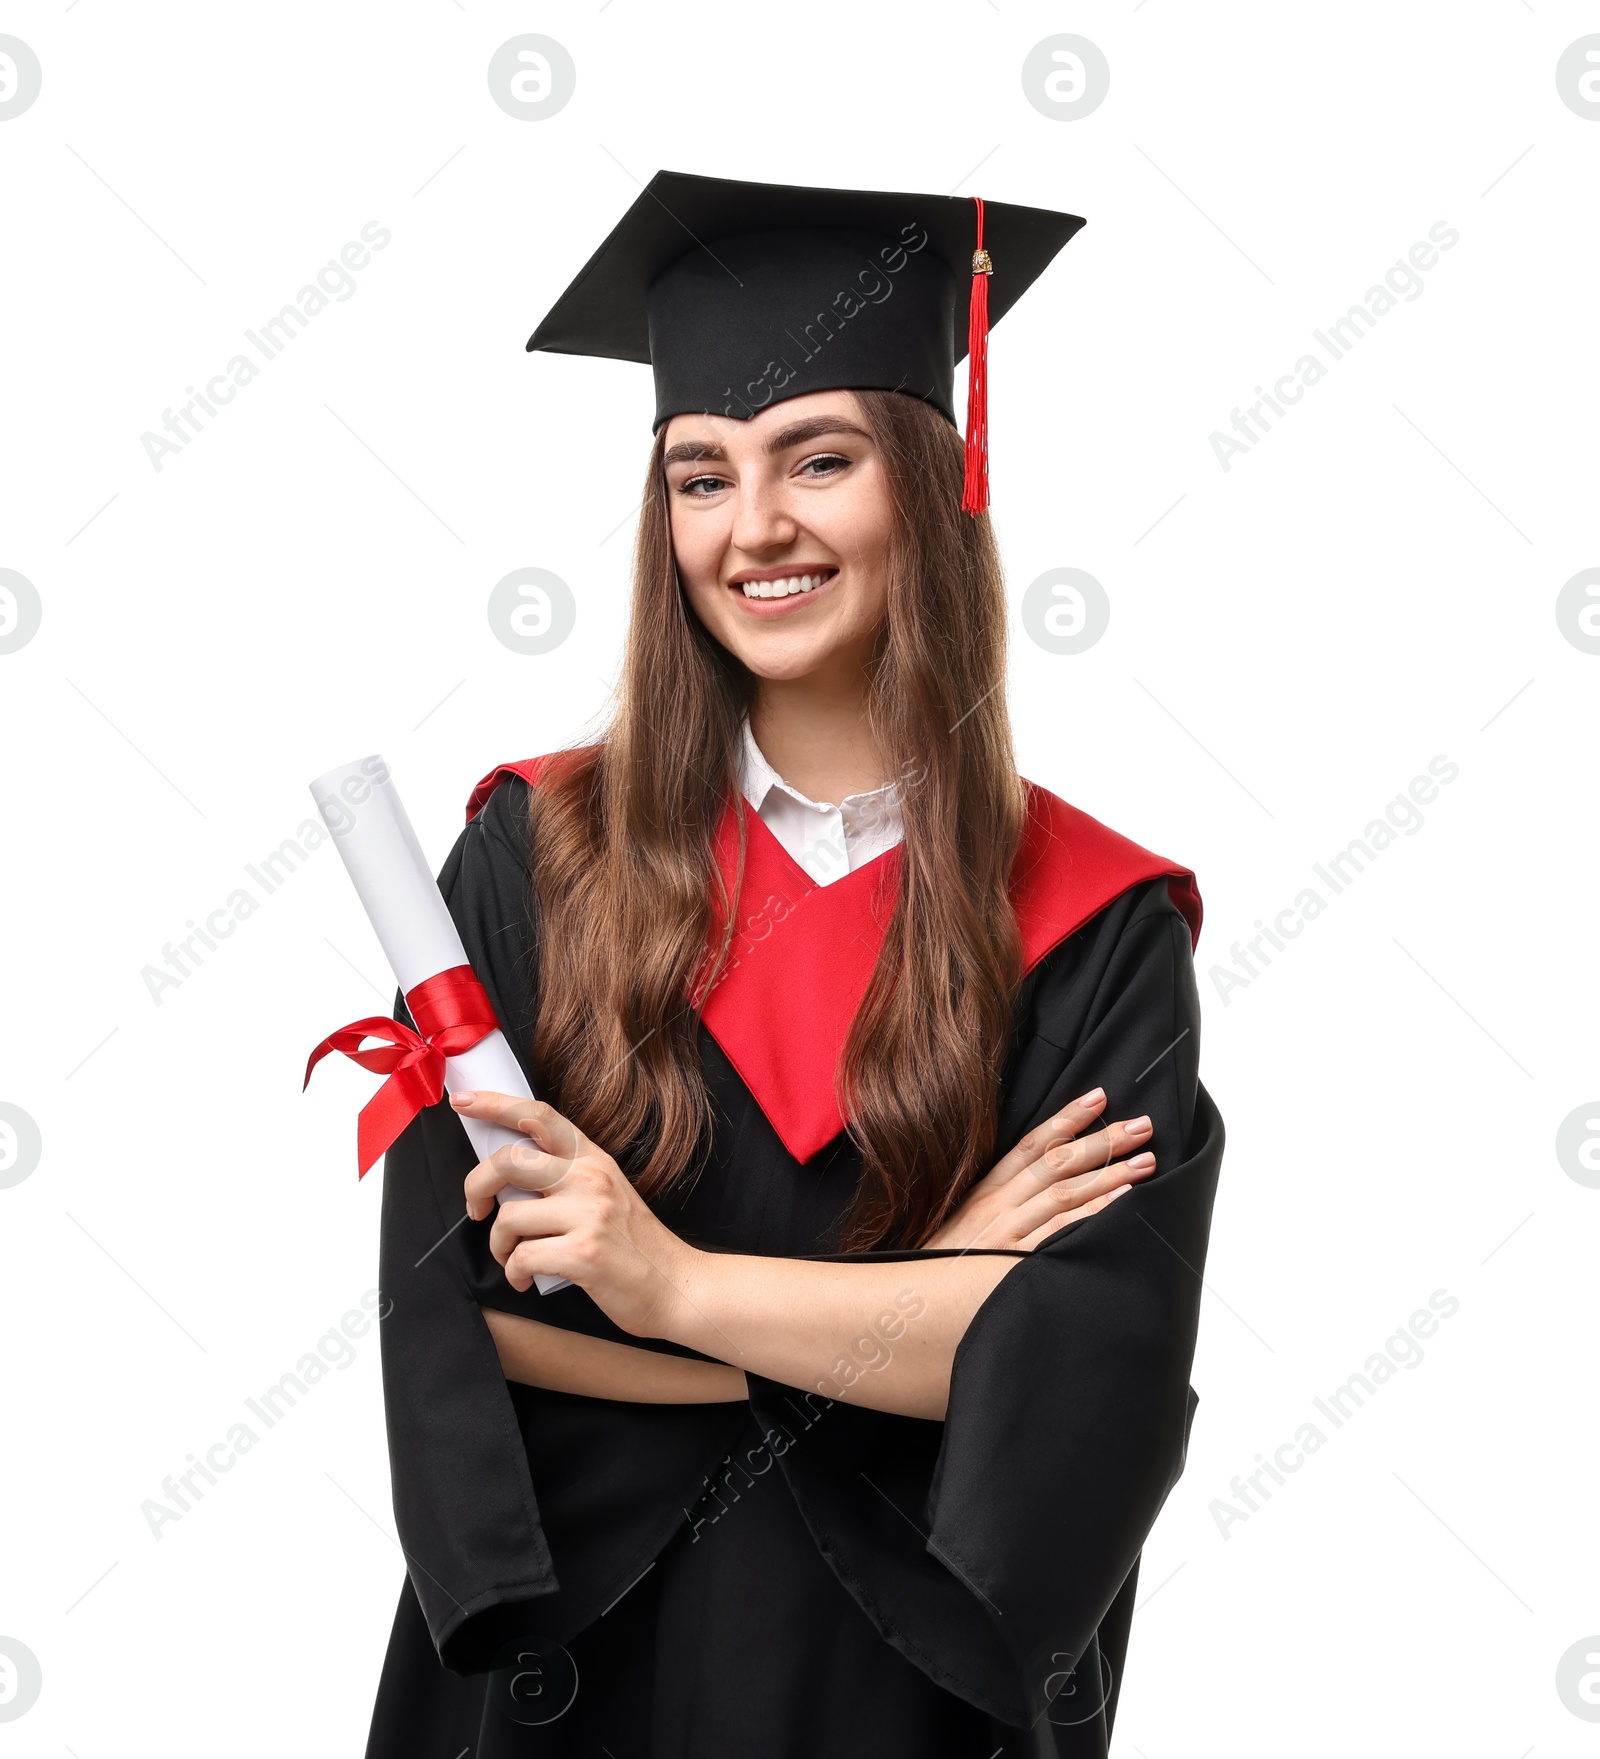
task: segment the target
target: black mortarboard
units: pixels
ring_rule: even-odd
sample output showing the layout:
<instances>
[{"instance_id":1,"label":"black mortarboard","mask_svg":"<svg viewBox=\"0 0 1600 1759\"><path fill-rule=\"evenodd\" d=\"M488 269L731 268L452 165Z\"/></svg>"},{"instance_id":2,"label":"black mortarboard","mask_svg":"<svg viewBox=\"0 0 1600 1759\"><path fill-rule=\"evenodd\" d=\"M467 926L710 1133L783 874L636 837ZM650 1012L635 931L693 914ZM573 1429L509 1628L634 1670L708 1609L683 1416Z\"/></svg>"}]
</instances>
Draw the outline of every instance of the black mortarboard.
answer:
<instances>
[{"instance_id":1,"label":"black mortarboard","mask_svg":"<svg viewBox=\"0 0 1600 1759\"><path fill-rule=\"evenodd\" d=\"M655 428L677 413L705 412L747 419L770 403L821 390L894 389L924 398L954 423L953 368L970 352L965 506L975 513L987 505L986 334L1086 222L1075 215L967 198L763 184L659 171L535 330L526 348L651 363L657 391Z\"/></svg>"}]
</instances>

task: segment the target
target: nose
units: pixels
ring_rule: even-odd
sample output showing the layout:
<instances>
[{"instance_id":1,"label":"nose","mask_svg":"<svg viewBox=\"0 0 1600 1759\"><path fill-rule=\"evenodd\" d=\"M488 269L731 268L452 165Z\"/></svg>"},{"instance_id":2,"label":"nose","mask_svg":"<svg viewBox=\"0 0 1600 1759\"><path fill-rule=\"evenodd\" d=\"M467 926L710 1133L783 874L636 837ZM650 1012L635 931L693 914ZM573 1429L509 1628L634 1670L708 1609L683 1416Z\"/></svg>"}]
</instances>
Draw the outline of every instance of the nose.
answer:
<instances>
[{"instance_id":1,"label":"nose","mask_svg":"<svg viewBox=\"0 0 1600 1759\"><path fill-rule=\"evenodd\" d=\"M738 485L730 538L733 546L746 554L759 554L787 547L794 543L799 531L798 522L788 510L780 487L766 480L761 473L753 473Z\"/></svg>"}]
</instances>

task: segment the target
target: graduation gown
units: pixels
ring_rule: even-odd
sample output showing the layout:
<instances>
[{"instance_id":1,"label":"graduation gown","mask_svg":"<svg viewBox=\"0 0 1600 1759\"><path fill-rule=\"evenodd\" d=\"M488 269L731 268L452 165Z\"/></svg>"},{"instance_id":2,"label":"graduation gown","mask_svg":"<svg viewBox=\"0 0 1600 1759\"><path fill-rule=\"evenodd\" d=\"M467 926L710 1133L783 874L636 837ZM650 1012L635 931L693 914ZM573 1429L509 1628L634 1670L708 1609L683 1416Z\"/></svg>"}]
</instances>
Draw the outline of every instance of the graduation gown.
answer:
<instances>
[{"instance_id":1,"label":"graduation gown","mask_svg":"<svg viewBox=\"0 0 1600 1759\"><path fill-rule=\"evenodd\" d=\"M1199 1011L1191 954L1200 916L1193 878L1030 784L1029 827L1012 886L1029 967L1018 991L995 1158L1077 1094L1104 1085L1108 1118L1151 1115L1156 1175L1024 1255L984 1301L958 1348L943 1422L889 1414L748 1375L748 1403L649 1405L579 1397L506 1382L479 1304L640 1347L697 1352L621 1333L580 1289L517 1293L488 1251L489 1222L465 1221L462 1181L476 1159L447 1101L422 1111L387 1153L381 1219L382 1356L394 1510L407 1568L373 1713L367 1759L811 1759L1105 1758L1121 1685L1142 1544L1182 1466L1197 1398L1188 1383L1223 1125L1197 1074ZM860 1170L833 1096L833 1064L877 951L897 850L820 889L751 814L734 965L705 1006L698 1050L716 1124L704 1169L653 1205L669 1227L698 1245L760 1255L832 1257ZM526 1071L540 976L526 825L529 763L485 777L439 880L469 956ZM890 1252L908 1273L901 1309L914 1314L920 1252ZM870 1374L876 1340L834 1372Z\"/></svg>"}]
</instances>

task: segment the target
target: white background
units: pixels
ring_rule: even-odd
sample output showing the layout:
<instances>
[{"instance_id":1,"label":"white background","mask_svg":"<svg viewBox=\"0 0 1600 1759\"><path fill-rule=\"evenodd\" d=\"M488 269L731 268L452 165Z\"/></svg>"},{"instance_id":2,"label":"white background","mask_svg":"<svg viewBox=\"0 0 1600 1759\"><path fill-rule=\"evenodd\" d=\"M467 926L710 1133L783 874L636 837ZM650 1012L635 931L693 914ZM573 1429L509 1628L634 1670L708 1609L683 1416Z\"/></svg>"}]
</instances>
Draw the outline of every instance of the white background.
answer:
<instances>
[{"instance_id":1,"label":"white background","mask_svg":"<svg viewBox=\"0 0 1600 1759\"><path fill-rule=\"evenodd\" d=\"M375 1332L157 1540L140 1511L374 1285L381 1173L354 1178L354 1115L373 1081L342 1059L299 1092L308 1047L335 1024L386 1007L392 986L335 855L321 848L158 1005L140 974L309 818L308 777L381 749L438 863L484 770L577 739L601 711L618 656L652 401L646 368L523 354L526 335L655 169L985 196L1083 213L1089 226L996 332L991 351L994 503L1014 601L1048 568L1087 569L1110 597L1110 632L1083 655L1046 654L1016 623L1010 699L1025 773L1200 875L1206 1080L1229 1125L1194 1381L1201 1397L1187 1468L1147 1547L1115 1748L1143 1759L1360 1751L1496 1759L1593 1752L1597 1733L1557 1697L1557 1660L1600 1626L1594 1495L1595 1248L1600 1198L1558 1164L1556 1128L1595 1097L1596 658L1562 638L1555 595L1600 556L1595 524L1595 176L1600 128L1560 102L1556 59L1600 14L1559 0L1291 7L1001 1L811 9L457 3L162 8L16 3L0 22L40 57L41 97L0 129L5 507L0 562L34 583L43 627L0 665L5 877L0 1094L43 1132L38 1170L0 1194L5 1418L0 1630L40 1658L43 1695L0 1739L23 1755L358 1753L404 1567L392 1535ZM140 441L372 220L393 236L336 302L158 473ZM1460 241L1272 432L1223 471L1208 440L1441 220ZM1222 998L1210 974L1441 753L1461 774L1258 978ZM1271 1499L1222 1537L1213 1507L1441 1288L1460 1309ZM484 614L493 583L527 565L559 573L577 597L576 632L548 657L509 652ZM515 121L489 99L489 56L525 30L558 38L577 65L576 96L547 121ZM1061 30L1090 37L1111 65L1110 96L1081 120L1047 118L1023 94L1023 57Z\"/></svg>"}]
</instances>

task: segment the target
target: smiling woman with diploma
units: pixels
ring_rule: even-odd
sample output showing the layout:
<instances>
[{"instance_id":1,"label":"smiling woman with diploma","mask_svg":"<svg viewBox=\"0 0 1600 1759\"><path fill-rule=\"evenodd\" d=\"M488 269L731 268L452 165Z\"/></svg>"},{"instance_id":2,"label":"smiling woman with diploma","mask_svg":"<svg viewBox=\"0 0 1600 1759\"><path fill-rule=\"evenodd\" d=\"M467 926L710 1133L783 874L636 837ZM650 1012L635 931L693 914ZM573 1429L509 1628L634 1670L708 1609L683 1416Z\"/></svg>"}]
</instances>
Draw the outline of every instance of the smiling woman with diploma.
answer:
<instances>
[{"instance_id":1,"label":"smiling woman with diploma","mask_svg":"<svg viewBox=\"0 0 1600 1759\"><path fill-rule=\"evenodd\" d=\"M374 1709L367 1759L1107 1759L1144 1541L1182 1467L1197 1399L1189 1381L1223 1125L1199 1078L1195 877L1017 775L1005 698L1007 601L988 509L988 332L1082 226L1074 215L959 198L749 184L660 173L535 331L530 348L651 362L657 398L616 709L596 742L497 766L478 784L436 889L382 779L355 766L319 793L409 1000L414 1031L361 1020L330 1041L396 1083L368 1126L363 1161L388 1141L382 1205L383 1367L396 1522L407 1565ZM392 917L399 893L428 903L435 939ZM966 437L955 426L954 366L970 355ZM497 1036L498 1025L516 1069L468 1066Z\"/></svg>"}]
</instances>

